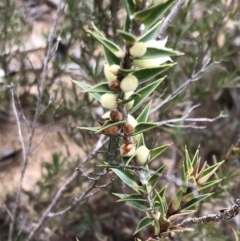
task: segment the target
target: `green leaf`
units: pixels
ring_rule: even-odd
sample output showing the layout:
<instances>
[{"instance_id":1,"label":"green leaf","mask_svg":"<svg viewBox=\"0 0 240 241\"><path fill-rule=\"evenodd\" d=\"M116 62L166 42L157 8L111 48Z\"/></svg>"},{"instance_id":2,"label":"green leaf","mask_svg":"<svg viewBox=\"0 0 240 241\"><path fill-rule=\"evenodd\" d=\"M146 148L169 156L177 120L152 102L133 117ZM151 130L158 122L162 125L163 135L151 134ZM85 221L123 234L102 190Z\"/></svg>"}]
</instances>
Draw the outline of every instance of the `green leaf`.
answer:
<instances>
[{"instance_id":1,"label":"green leaf","mask_svg":"<svg viewBox=\"0 0 240 241\"><path fill-rule=\"evenodd\" d=\"M120 198L117 202L130 201L141 201L146 202L144 199L143 200L139 194L130 194L124 196L124 198L121 193L120 195L123 197L121 197ZM119 197L119 195L120 194L115 193L111 193L113 194Z\"/></svg>"},{"instance_id":2,"label":"green leaf","mask_svg":"<svg viewBox=\"0 0 240 241\"><path fill-rule=\"evenodd\" d=\"M145 145L144 136L145 135L141 134L140 133L137 145L139 147L143 145Z\"/></svg>"},{"instance_id":3,"label":"green leaf","mask_svg":"<svg viewBox=\"0 0 240 241\"><path fill-rule=\"evenodd\" d=\"M124 121L115 122L109 121L107 121L103 124L105 125L103 125L99 128L98 129L95 133L99 133L109 128L110 127L119 125L124 123Z\"/></svg>"},{"instance_id":4,"label":"green leaf","mask_svg":"<svg viewBox=\"0 0 240 241\"><path fill-rule=\"evenodd\" d=\"M148 122L147 121L149 115L149 113L151 106L151 102L153 101L150 101L148 105L144 108L137 118L138 119L136 119L138 123L144 122Z\"/></svg>"},{"instance_id":5,"label":"green leaf","mask_svg":"<svg viewBox=\"0 0 240 241\"><path fill-rule=\"evenodd\" d=\"M142 133L157 127L160 125L153 123L146 122L148 123L144 122L142 123L138 123L134 129L134 131L133 135L141 134Z\"/></svg>"},{"instance_id":6,"label":"green leaf","mask_svg":"<svg viewBox=\"0 0 240 241\"><path fill-rule=\"evenodd\" d=\"M129 16L133 15L135 7L135 1L133 0L124 0L125 5L126 7L127 13Z\"/></svg>"},{"instance_id":7,"label":"green leaf","mask_svg":"<svg viewBox=\"0 0 240 241\"><path fill-rule=\"evenodd\" d=\"M205 189L209 188L217 184L221 181L223 180L221 179L217 180L216 180L208 182L204 184L199 188L198 189L199 192L204 190Z\"/></svg>"},{"instance_id":8,"label":"green leaf","mask_svg":"<svg viewBox=\"0 0 240 241\"><path fill-rule=\"evenodd\" d=\"M109 65L115 64L119 65L120 64L119 53L123 51L116 45L116 44L105 38L100 36L99 35L95 33L90 30L86 31L93 36L100 44L102 44L104 50L104 54L107 61Z\"/></svg>"},{"instance_id":9,"label":"green leaf","mask_svg":"<svg viewBox=\"0 0 240 241\"><path fill-rule=\"evenodd\" d=\"M173 50L169 48L158 48L148 47L146 53L140 58L134 58L137 59L151 59L163 57L178 56L182 55L184 54L178 51Z\"/></svg>"},{"instance_id":10,"label":"green leaf","mask_svg":"<svg viewBox=\"0 0 240 241\"><path fill-rule=\"evenodd\" d=\"M150 68L143 68L136 71L132 72L132 76L133 74L138 80L139 84L142 84L153 79L154 77L159 75L161 74L168 69L174 65L175 65L175 63L171 64L165 64L158 66L160 67Z\"/></svg>"},{"instance_id":11,"label":"green leaf","mask_svg":"<svg viewBox=\"0 0 240 241\"><path fill-rule=\"evenodd\" d=\"M170 206L171 210L172 211L176 212L180 208L182 197L182 191L180 188L172 200L169 206Z\"/></svg>"},{"instance_id":12,"label":"green leaf","mask_svg":"<svg viewBox=\"0 0 240 241\"><path fill-rule=\"evenodd\" d=\"M195 167L195 164L196 166L198 159L199 161L199 147L196 151L194 156L192 160L192 166Z\"/></svg>"},{"instance_id":13,"label":"green leaf","mask_svg":"<svg viewBox=\"0 0 240 241\"><path fill-rule=\"evenodd\" d=\"M167 145L160 146L155 148L151 150L150 151L150 158L148 162L149 163L152 161L166 150L171 144L165 144Z\"/></svg>"},{"instance_id":14,"label":"green leaf","mask_svg":"<svg viewBox=\"0 0 240 241\"><path fill-rule=\"evenodd\" d=\"M189 154L187 149L185 146L185 156L184 165L186 174L189 176L192 174L193 170L193 168L191 160L189 156Z\"/></svg>"},{"instance_id":15,"label":"green leaf","mask_svg":"<svg viewBox=\"0 0 240 241\"><path fill-rule=\"evenodd\" d=\"M201 176L197 181L198 184L201 185L205 183L215 172L222 164L225 161L221 161L223 162L217 163L214 165L204 170L204 171Z\"/></svg>"},{"instance_id":16,"label":"green leaf","mask_svg":"<svg viewBox=\"0 0 240 241\"><path fill-rule=\"evenodd\" d=\"M121 51L121 49L113 42L109 40L104 37L102 37L90 30L87 30L88 33L92 35L92 37L94 37L98 42L104 46L109 50L115 55L118 56L119 51Z\"/></svg>"},{"instance_id":17,"label":"green leaf","mask_svg":"<svg viewBox=\"0 0 240 241\"><path fill-rule=\"evenodd\" d=\"M134 20L139 23L144 23L145 27L148 27L156 23L173 4L176 1L174 0L169 0L166 2L161 2L157 4L154 4L153 6L138 12L134 14Z\"/></svg>"},{"instance_id":18,"label":"green leaf","mask_svg":"<svg viewBox=\"0 0 240 241\"><path fill-rule=\"evenodd\" d=\"M100 83L94 86L93 86L83 92L92 93L112 93L112 92L109 88L108 82L102 82L104 83Z\"/></svg>"},{"instance_id":19,"label":"green leaf","mask_svg":"<svg viewBox=\"0 0 240 241\"><path fill-rule=\"evenodd\" d=\"M140 231L144 228L152 224L153 224L153 220L148 217L144 217L138 224L136 229L133 235L134 235Z\"/></svg>"},{"instance_id":20,"label":"green leaf","mask_svg":"<svg viewBox=\"0 0 240 241\"><path fill-rule=\"evenodd\" d=\"M117 169L115 168L110 169L126 184L130 187L134 189L135 190L139 189L138 188L138 184L136 183L134 175L129 171Z\"/></svg>"},{"instance_id":21,"label":"green leaf","mask_svg":"<svg viewBox=\"0 0 240 241\"><path fill-rule=\"evenodd\" d=\"M72 80L73 82L79 86L85 91L86 91L91 88L93 87L91 86L78 81ZM90 93L90 95L100 102L101 95L98 93Z\"/></svg>"},{"instance_id":22,"label":"green leaf","mask_svg":"<svg viewBox=\"0 0 240 241\"><path fill-rule=\"evenodd\" d=\"M146 205L146 201L144 200L131 199L126 201L136 208L140 210L145 212L147 208ZM126 199L130 196L137 195L139 194L124 194L112 193L116 196L122 199Z\"/></svg>"},{"instance_id":23,"label":"green leaf","mask_svg":"<svg viewBox=\"0 0 240 241\"><path fill-rule=\"evenodd\" d=\"M154 207L158 208L161 213L161 216L164 217L166 216L167 208L167 204L165 198L160 196L159 193L156 193L157 198L155 199L154 200Z\"/></svg>"},{"instance_id":24,"label":"green leaf","mask_svg":"<svg viewBox=\"0 0 240 241\"><path fill-rule=\"evenodd\" d=\"M192 200L187 203L186 204L182 206L182 210L188 209L196 204L212 195L212 193L207 193L209 194L204 194L192 199Z\"/></svg>"},{"instance_id":25,"label":"green leaf","mask_svg":"<svg viewBox=\"0 0 240 241\"><path fill-rule=\"evenodd\" d=\"M163 20L161 20L152 27L139 38L138 37L138 42L146 42L152 40L156 38L156 35L159 29L161 24L162 24Z\"/></svg>"},{"instance_id":26,"label":"green leaf","mask_svg":"<svg viewBox=\"0 0 240 241\"><path fill-rule=\"evenodd\" d=\"M122 30L118 30L118 32L122 37L128 44L135 44L133 43L137 42L137 38L133 35L130 33L126 32Z\"/></svg>"},{"instance_id":27,"label":"green leaf","mask_svg":"<svg viewBox=\"0 0 240 241\"><path fill-rule=\"evenodd\" d=\"M100 128L98 127L76 127L79 129L89 131L95 132Z\"/></svg>"},{"instance_id":28,"label":"green leaf","mask_svg":"<svg viewBox=\"0 0 240 241\"><path fill-rule=\"evenodd\" d=\"M137 111L137 109L147 97L159 86L164 79L165 77L160 79L156 81L155 81L139 90L134 93L137 94L141 97L139 97L135 98L133 106L130 112L131 115L136 109Z\"/></svg>"},{"instance_id":29,"label":"green leaf","mask_svg":"<svg viewBox=\"0 0 240 241\"><path fill-rule=\"evenodd\" d=\"M146 207L145 201L141 201L137 200L139 201L135 200L131 200L133 201L128 201L128 203L129 203L136 208L144 212L147 210L147 205Z\"/></svg>"},{"instance_id":30,"label":"green leaf","mask_svg":"<svg viewBox=\"0 0 240 241\"><path fill-rule=\"evenodd\" d=\"M120 60L119 58L114 55L116 54L114 54L108 49L104 46L103 47L104 53L105 59L106 59L108 64L111 65L115 64L118 65L120 64Z\"/></svg>"}]
</instances>

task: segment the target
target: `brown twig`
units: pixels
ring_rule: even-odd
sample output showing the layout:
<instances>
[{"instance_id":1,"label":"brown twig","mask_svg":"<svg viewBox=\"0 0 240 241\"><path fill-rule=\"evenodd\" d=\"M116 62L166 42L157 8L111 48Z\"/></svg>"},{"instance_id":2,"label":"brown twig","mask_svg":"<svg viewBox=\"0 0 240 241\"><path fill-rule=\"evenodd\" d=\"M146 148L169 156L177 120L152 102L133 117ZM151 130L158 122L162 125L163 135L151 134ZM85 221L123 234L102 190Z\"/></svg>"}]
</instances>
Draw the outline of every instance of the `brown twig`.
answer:
<instances>
[{"instance_id":1,"label":"brown twig","mask_svg":"<svg viewBox=\"0 0 240 241\"><path fill-rule=\"evenodd\" d=\"M65 8L66 0L62 0L59 4L58 6L57 15L55 20L51 31L49 35L48 43L48 47L46 56L44 60L43 75L41 80L38 86L38 99L36 109L32 126L29 134L29 138L28 143L26 148L22 136L20 123L17 112L14 110L18 128L19 136L23 151L23 159L22 166L21 175L17 191L16 198L15 206L12 213L12 217L9 230L8 241L12 241L13 234L16 221L17 213L18 208L21 202L21 194L23 179L28 165L29 157L32 151L32 147L33 139L35 132L36 126L40 111L44 88L45 83L46 81L48 66L48 64L53 55L52 46L52 45L56 31L57 25L59 20L62 15L64 8ZM13 97L13 109L15 108L14 99ZM13 90L12 93L13 95Z\"/></svg>"},{"instance_id":2,"label":"brown twig","mask_svg":"<svg viewBox=\"0 0 240 241\"><path fill-rule=\"evenodd\" d=\"M179 224L177 225L181 227L186 227L195 224L202 224L212 222L218 222L222 220L228 220L235 217L236 216L240 213L240 198L238 198L232 206L226 209L221 210L215 214L210 214L202 217L196 218L190 218L186 219Z\"/></svg>"},{"instance_id":3,"label":"brown twig","mask_svg":"<svg viewBox=\"0 0 240 241\"><path fill-rule=\"evenodd\" d=\"M187 0L179 0L177 3L172 9L168 15L163 22L157 34L156 33L157 39L157 40L161 39L163 34L164 34L166 30L169 26L173 20L176 16L182 6L186 1Z\"/></svg>"},{"instance_id":4,"label":"brown twig","mask_svg":"<svg viewBox=\"0 0 240 241\"><path fill-rule=\"evenodd\" d=\"M37 225L32 231L29 235L26 241L30 241L31 240L39 233L46 223L51 217L62 215L64 214L80 203L87 199L89 196L88 197L89 192L93 189L97 181L98 180L91 180L87 190L86 189L79 198L74 198L73 202L70 206L56 214L50 212L53 208L61 198L64 193L67 189L70 184L76 179L79 174L83 172L83 168L77 168L75 172L70 176L61 188L60 188L50 204L47 209L42 216ZM101 136L94 149L90 155L88 155L82 165L83 165L88 161L95 156L98 150L102 148L102 147L105 143L105 140L104 142Z\"/></svg>"}]
</instances>

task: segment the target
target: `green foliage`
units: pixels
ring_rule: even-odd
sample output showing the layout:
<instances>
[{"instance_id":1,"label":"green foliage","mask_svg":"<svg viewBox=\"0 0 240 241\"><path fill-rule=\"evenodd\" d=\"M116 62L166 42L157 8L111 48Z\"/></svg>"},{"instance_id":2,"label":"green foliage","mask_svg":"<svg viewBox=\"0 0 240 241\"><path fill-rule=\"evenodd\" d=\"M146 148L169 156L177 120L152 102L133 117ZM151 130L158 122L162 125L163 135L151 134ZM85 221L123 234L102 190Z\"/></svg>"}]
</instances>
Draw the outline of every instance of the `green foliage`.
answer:
<instances>
[{"instance_id":1,"label":"green foliage","mask_svg":"<svg viewBox=\"0 0 240 241\"><path fill-rule=\"evenodd\" d=\"M154 174L148 172L148 164L154 160L168 148L169 144L156 147L150 151L148 148L141 148L142 152L138 154L138 148L144 146L144 142L143 133L159 126L159 125L148 121L151 106L151 102L142 110L136 119L128 117L129 113L135 113L160 85L164 78L154 81L154 78L174 64L163 64L171 60L170 56L182 55L180 52L165 47L167 39L160 41L153 40L160 26L162 14L166 12L172 5L175 1L168 1L147 7L141 10L137 10L137 3L126 1L127 13L124 30L117 31L124 40L127 47L125 54L119 46L105 37L96 26L93 26L94 31L88 30L92 37L102 45L105 54L105 58L109 66L105 68L104 72L108 83L101 83L91 87L75 81L83 90L92 94L94 98L100 101L97 97L104 93L111 93L115 95L118 103L117 108L118 112L123 116L123 120L119 121L111 121L107 120L103 123L102 127L98 129L97 134L114 126L118 126L119 128L117 133L120 143L123 143L120 148L124 166L117 162L113 165L105 160L105 164L100 166L109 168L129 187L136 193L131 194L121 193L114 193L119 199L119 201L125 201L146 213L146 216L140 220L134 233L136 234L148 226L153 226L154 231L153 237L161 237L166 235L170 232L183 232L185 228L173 226L172 221L191 212L181 212L194 206L211 195L211 193L199 194L198 192L218 183L218 180L207 182L210 177L215 173L222 163L218 163L210 167L206 168L206 164L199 170L200 165L199 150L197 150L192 160L186 148L185 153L185 157L182 168L182 179L177 191L169 204L167 201L168 197L166 192L167 185L161 191L157 191L157 184L158 180L161 176L165 166L161 166ZM134 87L132 93L128 101L124 100L125 92L121 82L128 75L137 77L135 78L129 78L129 86L134 85L130 81L137 79L138 90ZM138 38L133 35L136 31L140 32L141 24L147 28L144 34ZM94 131L95 127L80 127L85 130ZM140 135L141 145L132 137ZM137 155L141 157L146 156L146 161L137 159ZM130 112L125 105L132 102ZM132 131L125 129L132 125ZM136 26L129 27L135 21ZM120 65L116 68L112 66ZM146 84L142 87L139 85Z\"/></svg>"}]
</instances>

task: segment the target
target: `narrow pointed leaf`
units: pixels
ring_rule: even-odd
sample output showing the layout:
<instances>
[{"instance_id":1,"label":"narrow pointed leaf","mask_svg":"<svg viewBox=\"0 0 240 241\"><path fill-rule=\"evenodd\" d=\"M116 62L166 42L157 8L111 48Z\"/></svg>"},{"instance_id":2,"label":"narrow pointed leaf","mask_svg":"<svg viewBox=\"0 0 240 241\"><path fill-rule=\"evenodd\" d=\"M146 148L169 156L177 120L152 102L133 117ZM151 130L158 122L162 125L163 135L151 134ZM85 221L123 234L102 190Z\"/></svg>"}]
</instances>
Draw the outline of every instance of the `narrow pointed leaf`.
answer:
<instances>
[{"instance_id":1,"label":"narrow pointed leaf","mask_svg":"<svg viewBox=\"0 0 240 241\"><path fill-rule=\"evenodd\" d=\"M90 30L88 30L88 34L89 33L101 44L102 44L104 50L104 54L107 61L109 65L115 64L119 64L120 63L120 59L118 57L119 52L121 52L121 49L115 44L107 39L102 37L95 33Z\"/></svg>"},{"instance_id":2,"label":"narrow pointed leaf","mask_svg":"<svg viewBox=\"0 0 240 241\"><path fill-rule=\"evenodd\" d=\"M153 222L153 220L148 217L144 217L138 224L136 229L133 235L134 235L140 231L144 228L152 224Z\"/></svg>"},{"instance_id":3,"label":"narrow pointed leaf","mask_svg":"<svg viewBox=\"0 0 240 241\"><path fill-rule=\"evenodd\" d=\"M192 160L192 165L194 168L196 164L199 159L199 147L196 151L194 156Z\"/></svg>"},{"instance_id":4,"label":"narrow pointed leaf","mask_svg":"<svg viewBox=\"0 0 240 241\"><path fill-rule=\"evenodd\" d=\"M199 192L211 187L217 184L221 181L223 180L221 179L217 180L216 180L208 182L204 184L199 188L198 189Z\"/></svg>"},{"instance_id":5,"label":"narrow pointed leaf","mask_svg":"<svg viewBox=\"0 0 240 241\"><path fill-rule=\"evenodd\" d=\"M185 158L184 162L185 170L186 174L190 176L192 173L193 172L193 168L191 160L189 156L189 154L187 149L185 146Z\"/></svg>"},{"instance_id":6,"label":"narrow pointed leaf","mask_svg":"<svg viewBox=\"0 0 240 241\"><path fill-rule=\"evenodd\" d=\"M106 121L108 122L104 123L104 125L99 128L98 129L95 133L99 133L113 126L116 126L124 123L124 121L114 122L110 121Z\"/></svg>"},{"instance_id":7,"label":"narrow pointed leaf","mask_svg":"<svg viewBox=\"0 0 240 241\"><path fill-rule=\"evenodd\" d=\"M91 131L92 132L96 132L99 128L100 127L76 127L82 130Z\"/></svg>"},{"instance_id":8,"label":"narrow pointed leaf","mask_svg":"<svg viewBox=\"0 0 240 241\"><path fill-rule=\"evenodd\" d=\"M134 189L134 190L138 189L138 184L136 183L134 175L128 171L118 169L114 168L110 169L126 184L130 187Z\"/></svg>"},{"instance_id":9,"label":"narrow pointed leaf","mask_svg":"<svg viewBox=\"0 0 240 241\"><path fill-rule=\"evenodd\" d=\"M131 115L135 110L139 109L138 108L147 97L159 86L164 79L165 77L160 79L156 81L155 81L139 90L134 93L140 95L140 97L135 98L135 100L132 108L130 112Z\"/></svg>"},{"instance_id":10,"label":"narrow pointed leaf","mask_svg":"<svg viewBox=\"0 0 240 241\"><path fill-rule=\"evenodd\" d=\"M171 144L165 144L167 145L160 146L151 150L150 153L150 158L148 162L149 163L155 159L157 157L163 153Z\"/></svg>"},{"instance_id":11,"label":"narrow pointed leaf","mask_svg":"<svg viewBox=\"0 0 240 241\"><path fill-rule=\"evenodd\" d=\"M143 145L145 145L144 136L143 134L139 134L139 138L137 144L138 148L139 147Z\"/></svg>"},{"instance_id":12,"label":"narrow pointed leaf","mask_svg":"<svg viewBox=\"0 0 240 241\"><path fill-rule=\"evenodd\" d=\"M174 65L176 64L172 63L174 64L170 63L172 64L165 64L158 66L160 67L150 68L143 68L136 71L132 72L132 76L133 74L138 80L139 84L141 84L146 83L146 82L151 80L155 77L161 74L165 71L167 70Z\"/></svg>"},{"instance_id":13,"label":"narrow pointed leaf","mask_svg":"<svg viewBox=\"0 0 240 241\"><path fill-rule=\"evenodd\" d=\"M197 180L197 183L200 185L204 184L215 172L222 164L224 161L221 162L216 164L206 169L205 169L200 178L200 179Z\"/></svg>"},{"instance_id":14,"label":"narrow pointed leaf","mask_svg":"<svg viewBox=\"0 0 240 241\"><path fill-rule=\"evenodd\" d=\"M169 0L166 2L161 2L157 4L154 4L153 6L138 12L134 14L134 20L140 23L144 23L145 27L148 27L156 23L164 14L173 4L176 1L174 0Z\"/></svg>"},{"instance_id":15,"label":"narrow pointed leaf","mask_svg":"<svg viewBox=\"0 0 240 241\"><path fill-rule=\"evenodd\" d=\"M118 30L119 35L121 35L121 36L126 42L130 44L134 44L137 40L137 38L133 35L127 32L122 30Z\"/></svg>"},{"instance_id":16,"label":"narrow pointed leaf","mask_svg":"<svg viewBox=\"0 0 240 241\"><path fill-rule=\"evenodd\" d=\"M152 59L157 58L164 57L179 56L184 54L182 53L169 48L158 48L148 47L146 53L140 58L143 59ZM138 59L137 57L136 59Z\"/></svg>"},{"instance_id":17,"label":"narrow pointed leaf","mask_svg":"<svg viewBox=\"0 0 240 241\"><path fill-rule=\"evenodd\" d=\"M73 82L79 86L85 91L92 87L93 86L88 85L78 81L72 80ZM91 93L89 94L97 100L100 101L101 95L98 93Z\"/></svg>"},{"instance_id":18,"label":"narrow pointed leaf","mask_svg":"<svg viewBox=\"0 0 240 241\"><path fill-rule=\"evenodd\" d=\"M98 35L92 31L91 30L87 30L88 33L92 35L92 37L94 37L97 41L108 49L114 54L117 56L117 53L122 50L121 49L116 44L109 40L104 37L102 37Z\"/></svg>"},{"instance_id":19,"label":"narrow pointed leaf","mask_svg":"<svg viewBox=\"0 0 240 241\"><path fill-rule=\"evenodd\" d=\"M128 203L129 203L133 206L141 211L146 212L147 208L145 201L141 201L137 200L139 201L135 200L131 200L133 201L128 201Z\"/></svg>"},{"instance_id":20,"label":"narrow pointed leaf","mask_svg":"<svg viewBox=\"0 0 240 241\"><path fill-rule=\"evenodd\" d=\"M93 86L83 92L92 93L112 93L112 92L109 88L108 82L102 82L104 83L100 83L94 86Z\"/></svg>"},{"instance_id":21,"label":"narrow pointed leaf","mask_svg":"<svg viewBox=\"0 0 240 241\"><path fill-rule=\"evenodd\" d=\"M182 210L188 209L196 204L212 195L212 193L208 193L210 194L204 194L192 199L191 201L182 206Z\"/></svg>"},{"instance_id":22,"label":"narrow pointed leaf","mask_svg":"<svg viewBox=\"0 0 240 241\"><path fill-rule=\"evenodd\" d=\"M133 15L135 7L135 1L133 0L124 0L124 1L128 15L131 16L129 15Z\"/></svg>"},{"instance_id":23,"label":"narrow pointed leaf","mask_svg":"<svg viewBox=\"0 0 240 241\"><path fill-rule=\"evenodd\" d=\"M156 35L163 21L162 20L157 23L146 32L138 39L138 42L146 42L152 40L156 38Z\"/></svg>"},{"instance_id":24,"label":"narrow pointed leaf","mask_svg":"<svg viewBox=\"0 0 240 241\"><path fill-rule=\"evenodd\" d=\"M182 191L180 188L178 191L171 202L169 206L171 210L171 211L175 212L180 208L182 197Z\"/></svg>"},{"instance_id":25,"label":"narrow pointed leaf","mask_svg":"<svg viewBox=\"0 0 240 241\"><path fill-rule=\"evenodd\" d=\"M120 199L116 201L118 202L127 201L131 201L135 200L140 201L138 200L142 201L146 201L144 200L143 200L139 194L129 194L125 195L123 194L111 193L114 195L120 197Z\"/></svg>"},{"instance_id":26,"label":"narrow pointed leaf","mask_svg":"<svg viewBox=\"0 0 240 241\"><path fill-rule=\"evenodd\" d=\"M137 118L138 119L136 119L138 123L144 122L148 122L147 121L149 115L149 113L151 106L151 102L153 101L150 101L148 105L144 108Z\"/></svg>"},{"instance_id":27,"label":"narrow pointed leaf","mask_svg":"<svg viewBox=\"0 0 240 241\"><path fill-rule=\"evenodd\" d=\"M148 123L144 122L142 123L138 123L134 130L133 136L134 135L140 134L142 133L157 127L160 125L153 123L146 122Z\"/></svg>"}]
</instances>

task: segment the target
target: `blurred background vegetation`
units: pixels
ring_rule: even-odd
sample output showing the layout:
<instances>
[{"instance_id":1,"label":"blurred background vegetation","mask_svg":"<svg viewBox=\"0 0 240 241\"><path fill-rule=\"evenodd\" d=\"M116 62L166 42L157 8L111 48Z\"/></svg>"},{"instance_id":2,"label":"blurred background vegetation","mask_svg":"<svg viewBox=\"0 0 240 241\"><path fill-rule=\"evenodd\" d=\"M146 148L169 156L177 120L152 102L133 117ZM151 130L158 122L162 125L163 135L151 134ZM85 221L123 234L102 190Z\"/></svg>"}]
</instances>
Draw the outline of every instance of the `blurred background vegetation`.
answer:
<instances>
[{"instance_id":1,"label":"blurred background vegetation","mask_svg":"<svg viewBox=\"0 0 240 241\"><path fill-rule=\"evenodd\" d=\"M168 46L185 53L186 55L176 58L177 64L166 73L168 77L154 94L152 99L155 106L166 98L196 73L199 73L196 81L190 83L186 89L151 115L152 120L161 121L183 117L193 105L201 104L190 113L192 118L216 118L222 110L229 117L218 119L213 122L198 122L195 126L201 125L206 128L182 128L187 122L176 122L174 126L164 125L145 137L149 148L159 145L172 142L171 148L159 159L159 163L169 163L169 174L179 175L178 168L182 161L185 144L192 155L199 146L202 160L211 163L226 160L217 175L224 180L214 188L214 194L198 208L197 216L208 214L230 205L239 194L240 186L239 170L240 166L239 156L240 150L240 91L239 87L240 65L240 2L235 0L188 0L164 35L168 36ZM103 113L103 109L88 95L83 93L71 82L71 78L93 85L104 80L102 68L104 63L103 54L100 47L86 32L93 22L110 39L124 47L116 31L122 27L125 14L123 1L94 0L84 1L68 0L64 14L58 26L54 44L56 51L49 65L41 107L41 115L38 120L37 127L46 131L56 132L59 138L57 152L52 152L50 158L42 160L38 172L43 173L35 185L35 190L23 190L30 208L20 207L21 219L29 226L37 221L50 202L62 182L68 178L90 152L99 137L88 132L78 130L77 126L98 126L97 121ZM0 5L0 137L7 145L5 149L1 148L0 159L0 174L3 179L6 167L12 169L12 163L5 165L7 161L15 158L19 150L12 148L11 143L4 135L4 131L7 127L11 135L17 137L17 131L12 127L16 124L11 106L11 93L8 87L12 82L15 86L16 104L22 124L26 123L24 115L27 119L27 123L31 126L38 97L38 84L42 76L44 56L46 52L48 31L55 17L58 1L48 0L39 1L35 0L21 1L1 0ZM112 185L104 189L90 200L64 217L60 216L51 220L43 234L38 240L75 240L76 236L80 240L117 240L122 241L133 240L132 234L142 214L126 204L117 203L111 193L120 189L127 189L116 179ZM195 226L195 232L185 233L172 237L172 240L222 240L227 241L234 240L233 228L239 231L240 219L237 217L224 223ZM9 219L5 206L10 208L14 201L14 191L8 191L1 195L0 240L7 240ZM76 183L68 189L61 201L55 208L56 211L61 210L66 203L70 203L73 192L80 193L88 183L88 179L80 176ZM103 156L100 152L85 168L94 172L97 164L103 160ZM26 227L16 233L17 240L24 240L29 231ZM78 155L71 154L71 143L76 143ZM106 183L109 177L102 177L102 184ZM141 233L143 239L150 230ZM207 62L210 61L205 70L201 71ZM62 136L67 133L68 139ZM12 150L8 156L8 149ZM159 183L160 187L166 183Z\"/></svg>"}]
</instances>

